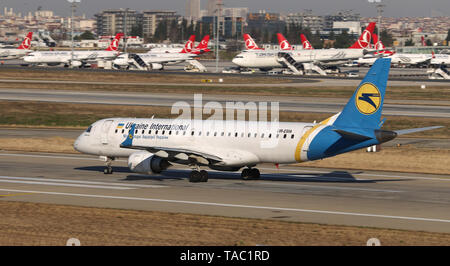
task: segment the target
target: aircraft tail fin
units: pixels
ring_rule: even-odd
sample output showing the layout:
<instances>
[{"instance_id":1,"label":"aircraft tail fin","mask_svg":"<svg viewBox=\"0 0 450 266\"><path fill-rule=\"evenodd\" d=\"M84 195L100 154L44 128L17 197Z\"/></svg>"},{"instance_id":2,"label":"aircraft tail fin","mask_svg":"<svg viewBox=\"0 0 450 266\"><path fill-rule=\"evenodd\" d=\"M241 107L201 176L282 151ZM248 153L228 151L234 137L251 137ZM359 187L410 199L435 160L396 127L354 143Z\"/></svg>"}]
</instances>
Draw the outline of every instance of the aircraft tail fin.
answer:
<instances>
[{"instance_id":1,"label":"aircraft tail fin","mask_svg":"<svg viewBox=\"0 0 450 266\"><path fill-rule=\"evenodd\" d=\"M25 50L29 49L31 46L31 39L32 41L33 32L28 32L27 36L25 38L21 44L18 48L18 49Z\"/></svg>"},{"instance_id":2,"label":"aircraft tail fin","mask_svg":"<svg viewBox=\"0 0 450 266\"><path fill-rule=\"evenodd\" d=\"M277 33L277 36L281 51L282 50L293 50L292 46L290 44L286 38L280 33Z\"/></svg>"},{"instance_id":3,"label":"aircraft tail fin","mask_svg":"<svg viewBox=\"0 0 450 266\"><path fill-rule=\"evenodd\" d=\"M301 40L303 47L304 50L312 50L314 49L311 44L308 40L304 34L302 34L300 35L301 39Z\"/></svg>"},{"instance_id":4,"label":"aircraft tail fin","mask_svg":"<svg viewBox=\"0 0 450 266\"><path fill-rule=\"evenodd\" d=\"M387 58L378 58L371 68L354 93L354 94L335 121L333 125L340 128L358 128L377 129L381 127L380 123L382 110L391 63L391 59Z\"/></svg>"},{"instance_id":5,"label":"aircraft tail fin","mask_svg":"<svg viewBox=\"0 0 450 266\"><path fill-rule=\"evenodd\" d=\"M196 35L195 37L195 35L191 35L189 39L186 43L184 47L180 53L187 53L191 52L194 46L195 40Z\"/></svg>"},{"instance_id":6,"label":"aircraft tail fin","mask_svg":"<svg viewBox=\"0 0 450 266\"><path fill-rule=\"evenodd\" d=\"M359 39L349 48L352 49L366 49L370 48L372 35L375 28L376 24L375 22L371 22L366 28L363 32Z\"/></svg>"},{"instance_id":7,"label":"aircraft tail fin","mask_svg":"<svg viewBox=\"0 0 450 266\"><path fill-rule=\"evenodd\" d=\"M130 129L127 138L121 143L120 147L124 148L129 147L131 147L133 142L135 131L136 124L133 124Z\"/></svg>"},{"instance_id":8,"label":"aircraft tail fin","mask_svg":"<svg viewBox=\"0 0 450 266\"><path fill-rule=\"evenodd\" d=\"M120 40L124 35L123 33L117 33L115 37L111 42L109 46L106 50L107 51L118 51L119 44Z\"/></svg>"},{"instance_id":9,"label":"aircraft tail fin","mask_svg":"<svg viewBox=\"0 0 450 266\"><path fill-rule=\"evenodd\" d=\"M258 46L251 36L248 34L244 34L243 36L245 43L247 51L248 50L262 50L262 49L258 47Z\"/></svg>"}]
</instances>

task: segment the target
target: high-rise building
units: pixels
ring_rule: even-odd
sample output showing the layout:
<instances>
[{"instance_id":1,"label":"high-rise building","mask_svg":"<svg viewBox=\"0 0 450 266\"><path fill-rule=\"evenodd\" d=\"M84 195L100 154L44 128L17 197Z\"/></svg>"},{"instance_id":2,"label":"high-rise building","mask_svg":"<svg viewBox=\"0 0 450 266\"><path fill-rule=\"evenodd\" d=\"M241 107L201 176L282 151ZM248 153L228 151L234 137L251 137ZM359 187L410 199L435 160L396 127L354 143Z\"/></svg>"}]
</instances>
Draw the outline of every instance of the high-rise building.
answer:
<instances>
[{"instance_id":1,"label":"high-rise building","mask_svg":"<svg viewBox=\"0 0 450 266\"><path fill-rule=\"evenodd\" d=\"M213 16L217 15L216 9L217 10L218 8L222 8L222 0L208 0L207 7L208 12L208 16Z\"/></svg>"},{"instance_id":2,"label":"high-rise building","mask_svg":"<svg viewBox=\"0 0 450 266\"><path fill-rule=\"evenodd\" d=\"M133 27L140 23L141 23L141 14L134 10L115 9L117 10L105 10L95 15L97 23L97 34L100 36L105 36L114 35L120 32L125 33L125 32L130 33Z\"/></svg>"},{"instance_id":3,"label":"high-rise building","mask_svg":"<svg viewBox=\"0 0 450 266\"><path fill-rule=\"evenodd\" d=\"M191 19L193 20L197 20L201 18L200 13L200 0L186 0L186 17Z\"/></svg>"},{"instance_id":4,"label":"high-rise building","mask_svg":"<svg viewBox=\"0 0 450 266\"><path fill-rule=\"evenodd\" d=\"M163 20L177 20L180 16L175 12L177 11L143 11L142 14L142 19L143 35L146 37L153 36L155 33L159 23Z\"/></svg>"}]
</instances>

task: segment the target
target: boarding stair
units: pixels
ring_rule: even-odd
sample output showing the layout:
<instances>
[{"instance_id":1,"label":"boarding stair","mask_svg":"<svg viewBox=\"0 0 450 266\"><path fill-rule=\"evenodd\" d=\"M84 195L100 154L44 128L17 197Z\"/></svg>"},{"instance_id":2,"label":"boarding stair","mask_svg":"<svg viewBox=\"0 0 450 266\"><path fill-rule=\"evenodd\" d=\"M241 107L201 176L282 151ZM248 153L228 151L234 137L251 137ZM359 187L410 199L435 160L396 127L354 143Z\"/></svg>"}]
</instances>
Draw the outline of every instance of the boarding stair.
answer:
<instances>
[{"instance_id":1,"label":"boarding stair","mask_svg":"<svg viewBox=\"0 0 450 266\"><path fill-rule=\"evenodd\" d=\"M288 67L294 74L298 75L302 75L303 73L303 64L301 63L296 62L296 60L292 57L290 53L283 52L279 52L277 61L286 67Z\"/></svg>"},{"instance_id":2,"label":"boarding stair","mask_svg":"<svg viewBox=\"0 0 450 266\"><path fill-rule=\"evenodd\" d=\"M207 72L207 71L206 67L197 60L193 59L185 61L187 64L184 69L188 72Z\"/></svg>"},{"instance_id":3,"label":"boarding stair","mask_svg":"<svg viewBox=\"0 0 450 266\"><path fill-rule=\"evenodd\" d=\"M140 70L148 70L149 68L149 67L144 61L138 54L131 53L129 56L129 58L130 64L131 64L135 67Z\"/></svg>"}]
</instances>

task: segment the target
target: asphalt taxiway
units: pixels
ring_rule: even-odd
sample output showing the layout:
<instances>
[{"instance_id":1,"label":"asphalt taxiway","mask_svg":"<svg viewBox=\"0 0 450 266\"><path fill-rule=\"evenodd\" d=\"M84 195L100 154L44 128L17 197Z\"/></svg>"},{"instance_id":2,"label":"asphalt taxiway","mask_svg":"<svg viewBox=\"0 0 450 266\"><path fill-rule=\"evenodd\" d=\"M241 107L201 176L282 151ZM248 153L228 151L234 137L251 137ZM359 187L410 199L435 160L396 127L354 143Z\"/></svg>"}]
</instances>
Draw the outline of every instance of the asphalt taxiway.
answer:
<instances>
[{"instance_id":1,"label":"asphalt taxiway","mask_svg":"<svg viewBox=\"0 0 450 266\"><path fill-rule=\"evenodd\" d=\"M450 233L450 176L354 170L350 171L284 166L277 170L273 165L261 165L262 178L257 181L242 181L238 173L210 172L210 180L206 183L189 183L187 179L189 172L185 167L175 167L160 175L142 175L131 173L126 166L126 160L115 161L113 175L104 175L102 163L95 157L79 155L22 153L0 152L0 200L48 203L139 210L174 212L293 221L415 230Z\"/></svg>"},{"instance_id":2,"label":"asphalt taxiway","mask_svg":"<svg viewBox=\"0 0 450 266\"><path fill-rule=\"evenodd\" d=\"M171 107L177 102L186 102L194 107L194 95L188 94L177 94L126 92L95 92L52 90L16 89L0 89L0 100L23 101L34 101L68 103L105 104L153 106ZM314 112L335 113L340 112L349 99L338 98L302 97L270 96L234 95L220 95L208 94L202 96L203 103L210 101L220 102L225 108L227 101L256 101L279 102L280 111L305 112ZM437 117L450 118L450 106L437 105L440 103L432 100L428 106L426 102L417 105L415 101L402 100L402 104L386 102L383 108L383 115L390 115L428 117Z\"/></svg>"}]
</instances>

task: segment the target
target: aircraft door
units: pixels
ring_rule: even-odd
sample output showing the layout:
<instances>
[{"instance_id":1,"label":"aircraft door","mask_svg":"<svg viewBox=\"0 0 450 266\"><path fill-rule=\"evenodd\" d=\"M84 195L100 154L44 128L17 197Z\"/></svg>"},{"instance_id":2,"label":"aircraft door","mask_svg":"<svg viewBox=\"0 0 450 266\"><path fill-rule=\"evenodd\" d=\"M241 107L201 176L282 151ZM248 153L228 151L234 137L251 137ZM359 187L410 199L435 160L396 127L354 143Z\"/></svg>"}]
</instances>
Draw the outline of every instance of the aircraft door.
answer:
<instances>
[{"instance_id":1,"label":"aircraft door","mask_svg":"<svg viewBox=\"0 0 450 266\"><path fill-rule=\"evenodd\" d=\"M107 145L108 143L109 137L109 133L111 126L113 122L113 120L105 120L101 128L101 141L103 145Z\"/></svg>"}]
</instances>

